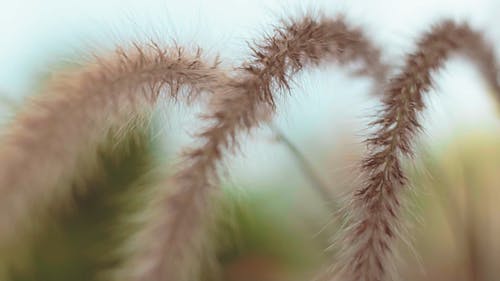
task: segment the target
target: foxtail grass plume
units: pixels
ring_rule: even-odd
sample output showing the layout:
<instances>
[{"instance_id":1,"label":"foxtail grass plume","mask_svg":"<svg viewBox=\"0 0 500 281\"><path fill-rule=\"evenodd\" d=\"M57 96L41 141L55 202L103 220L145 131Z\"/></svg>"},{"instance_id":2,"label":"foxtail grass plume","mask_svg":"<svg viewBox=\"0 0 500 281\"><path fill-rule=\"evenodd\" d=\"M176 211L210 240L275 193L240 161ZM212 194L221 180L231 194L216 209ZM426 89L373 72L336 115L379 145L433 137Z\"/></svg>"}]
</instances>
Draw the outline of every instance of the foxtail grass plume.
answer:
<instances>
[{"instance_id":1,"label":"foxtail grass plume","mask_svg":"<svg viewBox=\"0 0 500 281\"><path fill-rule=\"evenodd\" d=\"M272 35L265 37L261 43L252 45L252 58L236 69L227 87L212 96L210 104L211 110L203 118L211 124L198 135L202 145L186 150L179 169L172 181L175 191L169 191L159 203L159 208L136 238L136 253L131 256L118 280L178 280L197 280L196 259L206 254L209 242L200 240L200 233L203 224L210 220L210 197L216 193L218 182L217 170L225 155L237 147L239 134L250 130L268 119L269 115L261 112L273 112L275 108L275 94L282 89L289 90L293 75L305 68L324 63L340 63L361 62L364 68L359 74L372 76L378 82L384 81L388 68L380 59L380 51L371 42L360 29L350 27L343 18L333 19L321 17L306 16L302 18L283 21L282 26L277 27Z\"/></svg>"},{"instance_id":2,"label":"foxtail grass plume","mask_svg":"<svg viewBox=\"0 0 500 281\"><path fill-rule=\"evenodd\" d=\"M403 157L412 157L414 140L417 134L422 128L417 116L425 109L424 93L433 87L432 74L439 69L452 54L457 52L465 55L478 65L485 78L500 97L500 88L498 80L498 62L490 45L483 37L482 33L474 30L466 24L458 24L452 21L444 21L436 25L419 40L416 51L406 57L404 68L392 79L386 88L383 98L383 107L378 118L372 124L378 128L374 134L367 139L368 153L362 163L361 168L365 182L354 194L351 205L348 209L348 226L339 242L342 248L336 277L340 280L351 281L382 281L395 280L395 239L401 238L403 230L401 219L402 192L408 184L402 165Z\"/></svg>"},{"instance_id":3,"label":"foxtail grass plume","mask_svg":"<svg viewBox=\"0 0 500 281\"><path fill-rule=\"evenodd\" d=\"M71 201L71 192L67 187L90 169L96 168L96 147L109 136L110 129L114 128L114 138L121 138L118 132L127 132L127 127L142 119L146 120L159 99L164 98L173 100L194 98L201 93L217 91L220 86L226 84L227 77L224 71L219 70L217 58L207 63L203 58L200 50L190 53L179 47L162 48L153 42L145 45L135 44L128 49L118 48L114 53L98 57L94 61L74 70L67 70L55 76L41 94L30 99L1 134L0 143L0 219L0 241L4 241L16 231L30 212L58 201Z\"/></svg>"}]
</instances>

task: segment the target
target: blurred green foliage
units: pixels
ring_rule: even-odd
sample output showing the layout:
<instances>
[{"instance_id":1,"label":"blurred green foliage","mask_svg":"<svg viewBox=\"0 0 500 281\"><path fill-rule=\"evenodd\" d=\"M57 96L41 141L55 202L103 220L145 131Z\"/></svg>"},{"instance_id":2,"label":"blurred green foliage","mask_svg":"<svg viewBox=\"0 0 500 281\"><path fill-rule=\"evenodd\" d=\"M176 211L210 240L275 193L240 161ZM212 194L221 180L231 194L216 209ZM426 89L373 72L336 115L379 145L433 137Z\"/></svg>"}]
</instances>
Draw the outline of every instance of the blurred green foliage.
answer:
<instances>
[{"instance_id":1,"label":"blurred green foliage","mask_svg":"<svg viewBox=\"0 0 500 281\"><path fill-rule=\"evenodd\" d=\"M147 129L136 126L127 137L115 143L116 139L111 136L98 150L99 167L96 173L72 185L74 204L68 213L58 209L50 210L50 218L39 224L44 227L37 230L30 241L20 241L27 252L16 257L15 252L9 254L7 259L13 262L10 268L10 281L61 280L86 281L99 280L100 274L117 266L122 261L116 252L128 236L134 231L133 226L124 227L124 219L144 207L142 192L158 180L151 171L160 165L157 157L159 149ZM223 274L230 280L234 279L233 275L248 274L240 271L259 264L266 264L266 269L256 267L254 273L263 275L267 270L272 272L268 274L291 275L303 274L312 270L319 263L320 244L312 238L315 229L307 229L295 219L299 216L293 206L293 198L285 187L279 188L273 186L243 190L233 186L224 189L216 208L215 244L218 263L222 266ZM207 272L208 281L211 274Z\"/></svg>"},{"instance_id":2,"label":"blurred green foliage","mask_svg":"<svg viewBox=\"0 0 500 281\"><path fill-rule=\"evenodd\" d=\"M56 210L51 210L51 218L45 223L45 227L33 234L33 240L27 245L29 258L20 262L21 266L13 266L11 275L12 281L45 280L55 281L60 280L86 281L97 280L97 273L111 268L121 261L113 254L125 237L127 233L119 233L120 227L118 223L123 216L138 209L142 204L139 200L135 200L131 195L152 179L146 179L144 175L148 175L155 162L155 146L147 129L138 127L133 130L123 139L115 143L116 139L111 137L98 151L100 166L96 174L72 186L74 193L74 207L68 212L60 212Z\"/></svg>"}]
</instances>

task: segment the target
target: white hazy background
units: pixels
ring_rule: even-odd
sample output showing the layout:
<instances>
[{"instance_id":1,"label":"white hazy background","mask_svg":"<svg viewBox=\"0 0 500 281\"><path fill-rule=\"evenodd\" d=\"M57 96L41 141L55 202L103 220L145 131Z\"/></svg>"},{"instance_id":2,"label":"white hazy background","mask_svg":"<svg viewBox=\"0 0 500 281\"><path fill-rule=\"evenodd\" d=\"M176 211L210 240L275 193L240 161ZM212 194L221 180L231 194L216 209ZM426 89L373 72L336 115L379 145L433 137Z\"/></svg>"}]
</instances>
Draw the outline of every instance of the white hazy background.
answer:
<instances>
[{"instance_id":1,"label":"white hazy background","mask_svg":"<svg viewBox=\"0 0 500 281\"><path fill-rule=\"evenodd\" d=\"M443 18L466 20L475 27L485 31L489 39L495 43L497 53L500 57L500 0L462 1L448 0L393 1L385 0L373 1L351 0L340 1L214 0L210 1L192 0L95 0L79 1L57 0L0 0L0 98L16 103L32 93L38 79L51 71L51 65L77 59L93 50L112 49L114 45L134 39L158 38L167 43L171 38L184 45L199 45L211 54L220 53L227 63L235 65L249 54L246 42L260 38L264 31L272 31L272 25L285 15L296 15L311 9L329 15L346 14L351 23L363 27L384 50L387 59L400 66L405 52L412 50L417 36L431 24ZM369 79L351 78L346 70L335 66L308 71L299 76L291 97L280 104L277 123L296 144L312 159L319 159L316 164L326 163L339 156L324 155L324 151L349 151L358 146L366 130L367 116L373 113L379 103L368 95L371 84ZM427 145L446 140L454 133L481 130L498 131L500 124L497 120L496 107L486 85L475 68L465 59L453 59L436 77L438 90L429 95L430 108L425 115L426 135L422 141ZM273 174L276 182L289 183L291 179L300 185L304 181L292 158L282 146L273 142L270 131L262 127L242 144L243 157L236 157L227 165L231 167L230 180L239 185L254 185ZM190 142L188 134L195 132L196 119L183 117L195 111L189 109L172 108L172 123L165 126L172 150ZM335 171L325 177L335 179Z\"/></svg>"}]
</instances>

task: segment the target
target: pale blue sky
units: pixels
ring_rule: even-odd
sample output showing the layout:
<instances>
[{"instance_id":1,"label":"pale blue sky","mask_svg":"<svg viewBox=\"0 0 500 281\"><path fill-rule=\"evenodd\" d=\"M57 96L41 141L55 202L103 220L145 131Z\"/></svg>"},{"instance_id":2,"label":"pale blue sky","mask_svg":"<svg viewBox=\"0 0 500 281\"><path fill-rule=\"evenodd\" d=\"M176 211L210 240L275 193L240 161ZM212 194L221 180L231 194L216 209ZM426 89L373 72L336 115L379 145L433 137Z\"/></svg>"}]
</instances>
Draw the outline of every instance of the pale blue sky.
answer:
<instances>
[{"instance_id":1,"label":"pale blue sky","mask_svg":"<svg viewBox=\"0 0 500 281\"><path fill-rule=\"evenodd\" d=\"M291 1L254 0L250 1L228 0L214 0L210 1L194 0L171 1L161 0L93 0L81 1L59 0L2 0L0 14L0 94L16 99L28 94L35 77L50 70L46 66L52 62L70 59L82 53L82 45L92 49L112 46L132 38L174 38L183 44L196 43L213 52L222 52L225 59L236 61L247 53L245 41L254 38L271 27L281 15L298 12L311 8L333 15L339 12L346 13L351 22L365 27L373 38L386 49L389 58L400 59L405 50L410 50L418 33L431 23L441 18L448 17L467 20L477 27L486 31L489 38L495 41L500 56L500 0L461 1L449 0L392 1L388 0L370 1L355 0L345 1ZM347 76L345 71L334 67L306 73L298 79L300 87L293 91L294 96L280 107L279 123L292 138L311 153L341 142L347 133L362 134L366 116L377 103L366 95L370 85L368 80L352 79ZM459 127L466 130L478 125L498 130L499 126L491 100L487 95L484 83L474 68L464 60L453 60L438 77L439 94L431 99L431 110L426 121L430 126L428 133L431 139L448 135ZM282 164L293 169L290 159L284 151L269 143L268 132L263 131L242 147L247 157L234 161L235 170L245 170L248 180L256 175L263 176L274 172L273 168ZM181 121L186 126L195 121ZM183 127L176 130L180 132L188 130Z\"/></svg>"}]
</instances>

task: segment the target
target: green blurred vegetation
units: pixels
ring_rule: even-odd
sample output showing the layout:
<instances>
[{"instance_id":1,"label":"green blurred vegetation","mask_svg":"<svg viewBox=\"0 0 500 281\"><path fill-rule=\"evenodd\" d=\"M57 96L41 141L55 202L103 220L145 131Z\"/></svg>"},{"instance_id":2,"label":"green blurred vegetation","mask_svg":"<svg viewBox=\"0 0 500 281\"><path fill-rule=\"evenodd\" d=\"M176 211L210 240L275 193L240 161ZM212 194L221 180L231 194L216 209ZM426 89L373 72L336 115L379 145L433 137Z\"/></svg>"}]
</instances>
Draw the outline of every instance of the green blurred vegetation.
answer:
<instances>
[{"instance_id":1,"label":"green blurred vegetation","mask_svg":"<svg viewBox=\"0 0 500 281\"><path fill-rule=\"evenodd\" d=\"M268 186L266 187L254 187L250 190L243 190L233 187L226 187L218 206L216 230L216 243L218 251L219 262L223 265L226 280L299 280L315 270L321 262L322 244L313 237L317 229L306 228L300 219L304 218L294 206L295 200L288 188L276 186Z\"/></svg>"},{"instance_id":2,"label":"green blurred vegetation","mask_svg":"<svg viewBox=\"0 0 500 281\"><path fill-rule=\"evenodd\" d=\"M408 264L404 266L409 280L418 280L497 281L500 274L500 211L500 141L498 134L476 130L471 130L457 135L444 144L436 144L429 152L420 154L427 155L417 169L412 180L415 191L414 198L417 206L413 211L414 223L410 233L414 241L415 254L408 252L406 259Z\"/></svg>"},{"instance_id":3,"label":"green blurred vegetation","mask_svg":"<svg viewBox=\"0 0 500 281\"><path fill-rule=\"evenodd\" d=\"M100 280L100 274L116 267L122 261L117 253L126 237L134 231L134 225L126 226L126 218L143 208L145 203L141 194L159 180L152 171L161 164L157 157L159 149L153 140L151 132L144 128L133 126L134 130L130 132L128 136L116 143L112 136L100 147L98 152L100 165L96 173L70 187L74 190L74 203L69 211L57 209L49 210L50 218L38 224L43 225L30 235L28 241L19 241L19 254L15 248L3 258L9 264L10 280L14 281L49 280L53 281L64 280L84 281ZM228 280L276 280L275 276L281 276L279 280L295 280L294 276L301 276L313 271L320 260L321 247L313 238L314 229L305 229L297 219L300 215L293 206L294 198L286 187L279 188L272 186L243 190L234 186L225 186L216 210L215 243L218 262L222 267L222 274ZM251 276L258 279L240 279L245 276ZM207 280L214 277L207 272Z\"/></svg>"},{"instance_id":4,"label":"green blurred vegetation","mask_svg":"<svg viewBox=\"0 0 500 281\"><path fill-rule=\"evenodd\" d=\"M11 280L16 281L41 280L67 280L82 281L97 280L97 273L110 269L118 264L120 260L114 253L127 235L120 232L121 228L118 223L121 218L139 209L143 202L134 197L143 187L153 180L150 173L155 164L155 146L147 129L136 126L125 138L115 143L116 139L110 136L109 141L102 145L98 152L100 165L95 174L75 184L71 187L74 191L74 204L69 212L62 212L58 210L50 210L50 218L45 222L45 226L32 234L33 239L23 246L28 248L28 253L11 270Z\"/></svg>"}]
</instances>

